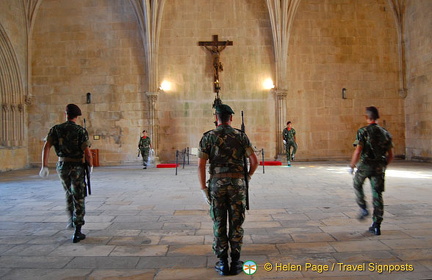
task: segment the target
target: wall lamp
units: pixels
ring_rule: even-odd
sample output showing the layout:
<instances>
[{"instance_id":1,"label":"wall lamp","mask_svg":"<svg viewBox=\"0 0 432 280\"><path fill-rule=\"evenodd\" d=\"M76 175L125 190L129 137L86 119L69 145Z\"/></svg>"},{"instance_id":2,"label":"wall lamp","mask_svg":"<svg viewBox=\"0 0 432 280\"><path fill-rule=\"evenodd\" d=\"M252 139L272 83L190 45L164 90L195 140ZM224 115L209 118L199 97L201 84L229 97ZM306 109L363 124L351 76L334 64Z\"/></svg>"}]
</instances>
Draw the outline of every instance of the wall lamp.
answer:
<instances>
[{"instance_id":1,"label":"wall lamp","mask_svg":"<svg viewBox=\"0 0 432 280\"><path fill-rule=\"evenodd\" d=\"M89 91L86 95L86 103L89 104L91 103L91 94Z\"/></svg>"},{"instance_id":2,"label":"wall lamp","mask_svg":"<svg viewBox=\"0 0 432 280\"><path fill-rule=\"evenodd\" d=\"M263 88L269 90L273 89L275 88L275 84L274 86L272 79L268 78L270 79L266 79L263 83Z\"/></svg>"},{"instance_id":3,"label":"wall lamp","mask_svg":"<svg viewBox=\"0 0 432 280\"><path fill-rule=\"evenodd\" d=\"M159 88L159 91L169 91L171 88L171 84L170 82L165 80L165 81L162 82Z\"/></svg>"},{"instance_id":4,"label":"wall lamp","mask_svg":"<svg viewBox=\"0 0 432 280\"><path fill-rule=\"evenodd\" d=\"M346 88L342 88L342 99L347 99L346 93L347 89Z\"/></svg>"}]
</instances>

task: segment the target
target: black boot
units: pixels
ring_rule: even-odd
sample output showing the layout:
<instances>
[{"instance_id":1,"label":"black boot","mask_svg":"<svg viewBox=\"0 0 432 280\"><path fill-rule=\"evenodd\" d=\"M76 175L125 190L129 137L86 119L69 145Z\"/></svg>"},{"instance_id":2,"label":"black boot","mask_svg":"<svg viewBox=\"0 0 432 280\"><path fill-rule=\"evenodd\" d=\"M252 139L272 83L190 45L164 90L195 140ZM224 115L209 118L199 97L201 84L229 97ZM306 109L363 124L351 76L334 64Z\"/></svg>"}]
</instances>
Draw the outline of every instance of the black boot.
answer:
<instances>
[{"instance_id":1,"label":"black boot","mask_svg":"<svg viewBox=\"0 0 432 280\"><path fill-rule=\"evenodd\" d=\"M369 232L374 234L377 235L381 235L380 226L380 224L373 222L371 226L370 228L369 226Z\"/></svg>"},{"instance_id":2,"label":"black boot","mask_svg":"<svg viewBox=\"0 0 432 280\"><path fill-rule=\"evenodd\" d=\"M243 270L243 266L244 262L239 260L235 261L233 261L231 262L230 273L232 275L236 275L240 274Z\"/></svg>"},{"instance_id":3,"label":"black boot","mask_svg":"<svg viewBox=\"0 0 432 280\"><path fill-rule=\"evenodd\" d=\"M226 258L222 258L216 263L215 268L215 270L221 275L229 275L230 271L228 263L228 259Z\"/></svg>"},{"instance_id":4,"label":"black boot","mask_svg":"<svg viewBox=\"0 0 432 280\"><path fill-rule=\"evenodd\" d=\"M365 216L366 218L369 214L368 210L365 208L361 208L359 213L357 217L358 221L359 219L360 221L365 219Z\"/></svg>"},{"instance_id":5,"label":"black boot","mask_svg":"<svg viewBox=\"0 0 432 280\"><path fill-rule=\"evenodd\" d=\"M82 233L81 232L81 226L76 226L74 235L73 236L73 240L72 238L73 243L77 243L86 238L86 235Z\"/></svg>"},{"instance_id":6,"label":"black boot","mask_svg":"<svg viewBox=\"0 0 432 280\"><path fill-rule=\"evenodd\" d=\"M230 273L232 275L237 275L243 271L243 261L240 261L240 254L237 252L235 252L231 254L231 258Z\"/></svg>"}]
</instances>

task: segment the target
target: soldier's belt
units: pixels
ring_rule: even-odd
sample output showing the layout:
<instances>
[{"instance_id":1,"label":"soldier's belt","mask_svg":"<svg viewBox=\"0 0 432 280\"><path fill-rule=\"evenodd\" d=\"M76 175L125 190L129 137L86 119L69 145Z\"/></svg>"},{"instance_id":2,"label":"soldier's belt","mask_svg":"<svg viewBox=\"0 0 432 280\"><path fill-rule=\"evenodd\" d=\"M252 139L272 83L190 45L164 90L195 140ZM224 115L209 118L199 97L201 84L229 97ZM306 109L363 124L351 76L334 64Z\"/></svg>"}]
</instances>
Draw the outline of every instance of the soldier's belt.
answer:
<instances>
[{"instance_id":1,"label":"soldier's belt","mask_svg":"<svg viewBox=\"0 0 432 280\"><path fill-rule=\"evenodd\" d=\"M242 173L219 173L217 174L213 174L209 177L214 178L244 178L245 175Z\"/></svg>"},{"instance_id":2,"label":"soldier's belt","mask_svg":"<svg viewBox=\"0 0 432 280\"><path fill-rule=\"evenodd\" d=\"M61 162L75 162L79 163L83 162L82 158L80 159L73 158L63 157L58 157L58 161Z\"/></svg>"}]
</instances>

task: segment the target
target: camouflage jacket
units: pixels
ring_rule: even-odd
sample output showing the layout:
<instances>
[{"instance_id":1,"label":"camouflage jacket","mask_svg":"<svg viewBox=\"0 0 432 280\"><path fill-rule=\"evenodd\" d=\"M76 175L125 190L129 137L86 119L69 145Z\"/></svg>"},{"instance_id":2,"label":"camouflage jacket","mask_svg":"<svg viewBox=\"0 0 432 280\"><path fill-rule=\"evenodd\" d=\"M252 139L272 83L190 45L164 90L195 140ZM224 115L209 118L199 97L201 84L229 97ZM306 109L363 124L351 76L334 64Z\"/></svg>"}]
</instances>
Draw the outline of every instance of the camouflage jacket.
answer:
<instances>
[{"instance_id":1,"label":"camouflage jacket","mask_svg":"<svg viewBox=\"0 0 432 280\"><path fill-rule=\"evenodd\" d=\"M294 128L291 128L291 130L289 130L286 128L284 128L282 135L283 135L283 139L288 142L289 141L293 141L294 143L295 139L295 136L296 132Z\"/></svg>"},{"instance_id":2,"label":"camouflage jacket","mask_svg":"<svg viewBox=\"0 0 432 280\"><path fill-rule=\"evenodd\" d=\"M47 142L54 146L57 156L61 157L65 157L78 159L83 158L84 150L91 145L88 135L87 131L82 127L71 121L67 121L67 122L53 126L50 130L46 139Z\"/></svg>"},{"instance_id":3,"label":"camouflage jacket","mask_svg":"<svg viewBox=\"0 0 432 280\"><path fill-rule=\"evenodd\" d=\"M216 129L205 132L200 142L198 156L200 158L208 159L210 163L210 174L233 173L244 173L243 160L244 156L249 157L254 151L246 134L228 125L219 125Z\"/></svg>"},{"instance_id":4,"label":"camouflage jacket","mask_svg":"<svg viewBox=\"0 0 432 280\"><path fill-rule=\"evenodd\" d=\"M150 148L151 142L150 138L148 136L145 138L141 137L139 141L139 142L138 146L140 150L145 150Z\"/></svg>"},{"instance_id":5,"label":"camouflage jacket","mask_svg":"<svg viewBox=\"0 0 432 280\"><path fill-rule=\"evenodd\" d=\"M369 164L387 164L386 156L388 151L393 147L392 138L391 134L385 129L375 123L366 126L361 128L357 131L356 139L353 145L355 146L359 145L363 147L360 159L360 163Z\"/></svg>"}]
</instances>

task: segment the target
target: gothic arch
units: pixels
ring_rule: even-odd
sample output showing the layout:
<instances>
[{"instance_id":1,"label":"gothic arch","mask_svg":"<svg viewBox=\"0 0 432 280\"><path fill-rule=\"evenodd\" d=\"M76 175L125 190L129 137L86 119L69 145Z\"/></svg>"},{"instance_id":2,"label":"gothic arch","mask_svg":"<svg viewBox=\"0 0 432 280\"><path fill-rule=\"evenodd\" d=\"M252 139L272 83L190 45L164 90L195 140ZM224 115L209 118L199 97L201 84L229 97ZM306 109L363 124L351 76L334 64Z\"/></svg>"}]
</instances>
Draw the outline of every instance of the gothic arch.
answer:
<instances>
[{"instance_id":1,"label":"gothic arch","mask_svg":"<svg viewBox=\"0 0 432 280\"><path fill-rule=\"evenodd\" d=\"M19 65L12 45L2 25L0 25L0 103L1 107L0 122L0 147L13 147L22 146L24 143L24 92L22 82L22 78L20 74Z\"/></svg>"}]
</instances>

